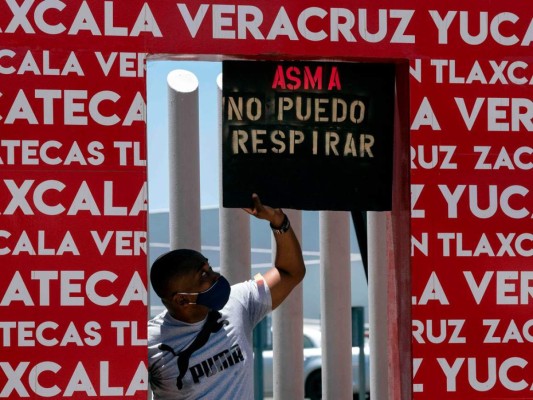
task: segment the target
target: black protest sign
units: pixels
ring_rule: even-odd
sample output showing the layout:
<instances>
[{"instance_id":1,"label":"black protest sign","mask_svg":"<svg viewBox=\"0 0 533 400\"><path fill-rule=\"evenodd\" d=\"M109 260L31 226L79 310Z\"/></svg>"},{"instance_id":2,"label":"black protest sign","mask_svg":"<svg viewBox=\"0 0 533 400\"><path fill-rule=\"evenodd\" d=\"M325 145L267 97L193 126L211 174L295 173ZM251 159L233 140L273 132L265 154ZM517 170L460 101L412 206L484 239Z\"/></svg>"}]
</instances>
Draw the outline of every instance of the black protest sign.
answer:
<instances>
[{"instance_id":1,"label":"black protest sign","mask_svg":"<svg viewBox=\"0 0 533 400\"><path fill-rule=\"evenodd\" d=\"M224 61L223 66L223 207L250 207L252 193L258 193L264 203L276 207L310 210L390 210L393 148L394 90L395 65L362 63L283 61Z\"/></svg>"}]
</instances>

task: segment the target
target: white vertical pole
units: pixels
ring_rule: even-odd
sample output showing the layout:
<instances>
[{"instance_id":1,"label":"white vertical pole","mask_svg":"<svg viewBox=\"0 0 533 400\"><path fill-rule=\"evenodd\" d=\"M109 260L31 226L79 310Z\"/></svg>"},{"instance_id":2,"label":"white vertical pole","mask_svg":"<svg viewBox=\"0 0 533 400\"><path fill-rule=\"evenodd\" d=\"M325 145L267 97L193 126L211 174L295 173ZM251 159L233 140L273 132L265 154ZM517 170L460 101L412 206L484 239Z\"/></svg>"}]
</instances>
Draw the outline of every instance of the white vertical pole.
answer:
<instances>
[{"instance_id":1,"label":"white vertical pole","mask_svg":"<svg viewBox=\"0 0 533 400\"><path fill-rule=\"evenodd\" d=\"M368 264L369 304L370 366L370 392L373 400L389 400L388 381L388 321L387 317L388 297L387 225L386 212L367 212Z\"/></svg>"},{"instance_id":2,"label":"white vertical pole","mask_svg":"<svg viewBox=\"0 0 533 400\"><path fill-rule=\"evenodd\" d=\"M273 389L274 399L304 399L303 367L303 287L301 282L280 306L273 312ZM290 221L293 230L301 244L302 232L302 211L290 210L284 210ZM276 255L273 250L273 261Z\"/></svg>"},{"instance_id":3,"label":"white vertical pole","mask_svg":"<svg viewBox=\"0 0 533 400\"><path fill-rule=\"evenodd\" d=\"M322 335L322 357L323 361L322 378L322 393L324 399L351 399L353 390L352 383L352 357L351 350L352 346L351 329L351 279L349 213L345 212L320 211L320 245L321 259L320 263L321 273L321 313Z\"/></svg>"},{"instance_id":4,"label":"white vertical pole","mask_svg":"<svg viewBox=\"0 0 533 400\"><path fill-rule=\"evenodd\" d=\"M218 93L219 139L219 186L220 200L219 215L220 249L220 260L221 272L228 280L232 284L244 281L250 279L251 275L251 257L250 250L251 246L250 235L250 218L242 209L222 208L222 198L223 194L222 187L222 103L222 73L217 78Z\"/></svg>"},{"instance_id":5,"label":"white vertical pole","mask_svg":"<svg viewBox=\"0 0 533 400\"><path fill-rule=\"evenodd\" d=\"M169 129L169 178L170 182L169 223L170 249L187 248L201 251L200 218L199 126L198 95L198 80L194 74L185 70L173 70L167 76L168 93Z\"/></svg>"}]
</instances>

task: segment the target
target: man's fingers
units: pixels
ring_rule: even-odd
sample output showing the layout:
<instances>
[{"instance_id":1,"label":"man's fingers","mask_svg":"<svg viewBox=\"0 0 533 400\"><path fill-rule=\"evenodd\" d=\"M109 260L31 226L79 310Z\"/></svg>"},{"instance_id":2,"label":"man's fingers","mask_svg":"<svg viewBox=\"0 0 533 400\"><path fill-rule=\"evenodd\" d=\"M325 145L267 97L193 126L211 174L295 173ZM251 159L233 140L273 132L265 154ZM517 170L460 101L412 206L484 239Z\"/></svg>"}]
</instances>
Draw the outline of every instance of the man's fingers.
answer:
<instances>
[{"instance_id":1,"label":"man's fingers","mask_svg":"<svg viewBox=\"0 0 533 400\"><path fill-rule=\"evenodd\" d=\"M252 208L242 208L243 210L249 214L257 216L260 211L264 208L260 200L259 196L255 193L253 193L252 196Z\"/></svg>"},{"instance_id":2,"label":"man's fingers","mask_svg":"<svg viewBox=\"0 0 533 400\"><path fill-rule=\"evenodd\" d=\"M253 193L252 196L253 208L258 212L263 207L261 201L259 197L256 193Z\"/></svg>"}]
</instances>

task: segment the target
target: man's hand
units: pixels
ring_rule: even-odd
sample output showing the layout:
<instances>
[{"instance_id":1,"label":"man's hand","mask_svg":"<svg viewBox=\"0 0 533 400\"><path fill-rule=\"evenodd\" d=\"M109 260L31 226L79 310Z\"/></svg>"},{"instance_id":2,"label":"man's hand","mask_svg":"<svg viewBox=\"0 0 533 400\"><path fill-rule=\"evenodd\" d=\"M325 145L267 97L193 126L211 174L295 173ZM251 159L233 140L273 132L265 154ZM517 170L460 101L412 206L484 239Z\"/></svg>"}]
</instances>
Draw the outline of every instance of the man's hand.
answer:
<instances>
[{"instance_id":1,"label":"man's hand","mask_svg":"<svg viewBox=\"0 0 533 400\"><path fill-rule=\"evenodd\" d=\"M244 208L244 211L260 219L268 220L274 227L279 227L283 224L284 216L282 210L278 208L275 209L262 203L258 195L255 192L252 196L253 208Z\"/></svg>"},{"instance_id":2,"label":"man's hand","mask_svg":"<svg viewBox=\"0 0 533 400\"><path fill-rule=\"evenodd\" d=\"M270 290L272 299L272 308L274 309L282 303L292 290L305 277L305 266L299 242L289 223L288 229L281 234L275 234L276 249L274 266L266 272L263 276ZM254 193L252 197L253 204L252 208L243 208L246 212L260 219L269 221L273 229L281 228L285 219L285 215L281 209L263 205L258 195Z\"/></svg>"}]
</instances>

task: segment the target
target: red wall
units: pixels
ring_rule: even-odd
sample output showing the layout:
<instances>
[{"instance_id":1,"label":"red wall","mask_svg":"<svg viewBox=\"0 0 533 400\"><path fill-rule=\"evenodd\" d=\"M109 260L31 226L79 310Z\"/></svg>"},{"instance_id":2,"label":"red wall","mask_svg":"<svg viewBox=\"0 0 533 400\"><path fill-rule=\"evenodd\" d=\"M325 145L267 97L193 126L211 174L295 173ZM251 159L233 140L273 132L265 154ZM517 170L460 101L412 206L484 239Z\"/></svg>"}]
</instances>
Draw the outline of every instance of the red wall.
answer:
<instances>
[{"instance_id":1,"label":"red wall","mask_svg":"<svg viewBox=\"0 0 533 400\"><path fill-rule=\"evenodd\" d=\"M533 396L533 321L530 310L533 302L532 163L531 43L533 39L531 4L528 0L502 1L334 1L316 8L315 2L225 2L115 1L0 1L0 266L0 320L2 346L0 358L0 397L126 397L145 398L146 246L146 136L144 56L184 56L209 60L239 57L285 59L408 60L411 65L408 104L410 112L412 275L412 298L414 378L414 399L519 399Z\"/></svg>"}]
</instances>

